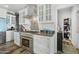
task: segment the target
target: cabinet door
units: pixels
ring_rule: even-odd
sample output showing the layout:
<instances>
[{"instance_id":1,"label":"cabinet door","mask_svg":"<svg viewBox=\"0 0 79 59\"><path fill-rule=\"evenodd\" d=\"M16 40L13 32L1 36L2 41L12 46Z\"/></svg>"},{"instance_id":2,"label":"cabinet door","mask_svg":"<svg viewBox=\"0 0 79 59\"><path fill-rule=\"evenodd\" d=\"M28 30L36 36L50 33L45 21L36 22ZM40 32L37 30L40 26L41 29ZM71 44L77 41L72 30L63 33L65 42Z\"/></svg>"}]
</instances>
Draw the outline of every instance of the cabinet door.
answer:
<instances>
[{"instance_id":1,"label":"cabinet door","mask_svg":"<svg viewBox=\"0 0 79 59\"><path fill-rule=\"evenodd\" d=\"M51 21L51 4L46 4L45 7L45 15L46 17L45 16L46 20L44 21Z\"/></svg>"},{"instance_id":2,"label":"cabinet door","mask_svg":"<svg viewBox=\"0 0 79 59\"><path fill-rule=\"evenodd\" d=\"M43 21L44 22L51 21L51 4L47 4L43 5L39 5L39 21L42 22Z\"/></svg>"},{"instance_id":3,"label":"cabinet door","mask_svg":"<svg viewBox=\"0 0 79 59\"><path fill-rule=\"evenodd\" d=\"M14 32L14 43L19 46L20 46L20 34L18 32Z\"/></svg>"},{"instance_id":4,"label":"cabinet door","mask_svg":"<svg viewBox=\"0 0 79 59\"><path fill-rule=\"evenodd\" d=\"M49 48L50 50L49 46L50 48L49 43L49 41L47 37L43 36L35 35L34 38L34 53L42 54L46 54L49 53Z\"/></svg>"},{"instance_id":5,"label":"cabinet door","mask_svg":"<svg viewBox=\"0 0 79 59\"><path fill-rule=\"evenodd\" d=\"M24 15L28 13L25 13L25 12L24 8L23 10L19 11L19 24L24 24L25 22L25 20Z\"/></svg>"},{"instance_id":6,"label":"cabinet door","mask_svg":"<svg viewBox=\"0 0 79 59\"><path fill-rule=\"evenodd\" d=\"M14 32L12 31L6 31L6 42L10 41L14 39Z\"/></svg>"},{"instance_id":7,"label":"cabinet door","mask_svg":"<svg viewBox=\"0 0 79 59\"><path fill-rule=\"evenodd\" d=\"M43 12L44 8L44 5L40 5L39 8L39 21L43 21L44 17L44 10Z\"/></svg>"}]
</instances>

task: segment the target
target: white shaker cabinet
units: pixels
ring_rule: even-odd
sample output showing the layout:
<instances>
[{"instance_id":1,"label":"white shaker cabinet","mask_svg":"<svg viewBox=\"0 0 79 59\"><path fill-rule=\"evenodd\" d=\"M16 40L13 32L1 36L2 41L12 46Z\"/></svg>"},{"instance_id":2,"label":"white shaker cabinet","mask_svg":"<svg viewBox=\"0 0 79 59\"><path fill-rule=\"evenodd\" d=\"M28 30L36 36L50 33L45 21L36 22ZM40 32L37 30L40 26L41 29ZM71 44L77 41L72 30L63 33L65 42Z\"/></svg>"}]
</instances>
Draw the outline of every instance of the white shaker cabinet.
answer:
<instances>
[{"instance_id":1,"label":"white shaker cabinet","mask_svg":"<svg viewBox=\"0 0 79 59\"><path fill-rule=\"evenodd\" d=\"M33 48L34 52L34 53L39 54L47 54L54 53L49 49L55 50L53 49L55 48L51 48L51 42L50 43L51 37L43 36L38 35L34 35L33 42L33 46L34 50ZM54 42L53 44L52 46L55 47L53 46L54 44Z\"/></svg>"},{"instance_id":2,"label":"white shaker cabinet","mask_svg":"<svg viewBox=\"0 0 79 59\"><path fill-rule=\"evenodd\" d=\"M24 10L20 10L19 13L19 24L23 24L24 18L23 19L24 14Z\"/></svg>"},{"instance_id":3,"label":"white shaker cabinet","mask_svg":"<svg viewBox=\"0 0 79 59\"><path fill-rule=\"evenodd\" d=\"M14 39L14 31L6 31L6 42L10 41Z\"/></svg>"},{"instance_id":4,"label":"white shaker cabinet","mask_svg":"<svg viewBox=\"0 0 79 59\"><path fill-rule=\"evenodd\" d=\"M14 42L16 45L21 46L20 34L19 32L14 32Z\"/></svg>"},{"instance_id":5,"label":"white shaker cabinet","mask_svg":"<svg viewBox=\"0 0 79 59\"><path fill-rule=\"evenodd\" d=\"M52 21L52 18L53 17L52 14L51 15L52 11L51 13L52 8L51 4L41 4L43 5L38 5L38 13L39 21L41 22L45 22ZM51 16L52 16L52 17L51 17Z\"/></svg>"}]
</instances>

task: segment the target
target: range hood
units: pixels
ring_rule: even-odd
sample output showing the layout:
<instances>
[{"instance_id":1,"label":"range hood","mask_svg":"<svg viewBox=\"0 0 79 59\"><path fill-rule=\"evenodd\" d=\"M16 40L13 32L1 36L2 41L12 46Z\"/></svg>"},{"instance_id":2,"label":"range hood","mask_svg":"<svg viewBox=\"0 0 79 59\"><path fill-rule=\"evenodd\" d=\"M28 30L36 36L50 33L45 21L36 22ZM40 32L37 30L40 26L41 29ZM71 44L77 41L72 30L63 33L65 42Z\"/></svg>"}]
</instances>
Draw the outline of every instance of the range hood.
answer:
<instances>
[{"instance_id":1,"label":"range hood","mask_svg":"<svg viewBox=\"0 0 79 59\"><path fill-rule=\"evenodd\" d=\"M28 11L27 15L24 15L24 19L25 18L31 19L34 15L36 18L37 14L37 5L32 4L34 5L31 4L27 6L27 13Z\"/></svg>"}]
</instances>

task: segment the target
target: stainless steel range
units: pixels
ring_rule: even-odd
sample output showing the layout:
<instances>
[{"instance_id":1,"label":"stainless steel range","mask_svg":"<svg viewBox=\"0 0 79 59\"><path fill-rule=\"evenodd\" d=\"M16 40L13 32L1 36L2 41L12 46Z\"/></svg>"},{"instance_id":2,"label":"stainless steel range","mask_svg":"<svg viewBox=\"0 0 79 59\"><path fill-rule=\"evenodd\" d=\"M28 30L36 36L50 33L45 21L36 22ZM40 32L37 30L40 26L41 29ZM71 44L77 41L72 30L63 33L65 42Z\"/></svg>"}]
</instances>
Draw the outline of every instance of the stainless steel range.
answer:
<instances>
[{"instance_id":1,"label":"stainless steel range","mask_svg":"<svg viewBox=\"0 0 79 59\"><path fill-rule=\"evenodd\" d=\"M22 32L21 34L21 38L22 42L21 40L22 44L21 45L26 48L29 52L33 53L33 38L32 34L28 33L26 33Z\"/></svg>"}]
</instances>

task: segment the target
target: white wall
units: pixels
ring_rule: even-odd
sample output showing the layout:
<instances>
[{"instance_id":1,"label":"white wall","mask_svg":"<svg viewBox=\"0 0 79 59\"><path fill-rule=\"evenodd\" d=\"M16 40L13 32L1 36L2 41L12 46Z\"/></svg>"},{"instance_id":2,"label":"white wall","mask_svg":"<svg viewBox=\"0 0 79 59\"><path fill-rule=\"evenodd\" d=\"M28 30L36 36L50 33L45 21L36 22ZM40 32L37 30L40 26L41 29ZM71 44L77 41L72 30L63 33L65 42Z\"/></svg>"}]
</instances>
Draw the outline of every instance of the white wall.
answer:
<instances>
[{"instance_id":1,"label":"white wall","mask_svg":"<svg viewBox=\"0 0 79 59\"><path fill-rule=\"evenodd\" d=\"M79 25L78 26L78 21L77 14L78 16L77 12L79 11L79 6L77 5L75 5L72 10L72 41L75 47L75 48L79 48L79 36L77 32L78 32L78 28L77 28Z\"/></svg>"},{"instance_id":2,"label":"white wall","mask_svg":"<svg viewBox=\"0 0 79 59\"><path fill-rule=\"evenodd\" d=\"M63 32L63 27L64 21L63 23L64 19L69 18L71 18L71 12L72 12L71 8L66 8L58 10L58 25L62 30Z\"/></svg>"},{"instance_id":3,"label":"white wall","mask_svg":"<svg viewBox=\"0 0 79 59\"><path fill-rule=\"evenodd\" d=\"M76 43L78 49L79 47L79 10L77 13L77 45Z\"/></svg>"},{"instance_id":4,"label":"white wall","mask_svg":"<svg viewBox=\"0 0 79 59\"><path fill-rule=\"evenodd\" d=\"M79 48L79 38L78 29L79 31L78 26L79 26L78 24L79 22L78 21L78 17L79 13L78 15L79 7L77 4L73 9L72 16L72 41L75 47L78 48Z\"/></svg>"}]
</instances>

